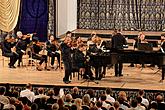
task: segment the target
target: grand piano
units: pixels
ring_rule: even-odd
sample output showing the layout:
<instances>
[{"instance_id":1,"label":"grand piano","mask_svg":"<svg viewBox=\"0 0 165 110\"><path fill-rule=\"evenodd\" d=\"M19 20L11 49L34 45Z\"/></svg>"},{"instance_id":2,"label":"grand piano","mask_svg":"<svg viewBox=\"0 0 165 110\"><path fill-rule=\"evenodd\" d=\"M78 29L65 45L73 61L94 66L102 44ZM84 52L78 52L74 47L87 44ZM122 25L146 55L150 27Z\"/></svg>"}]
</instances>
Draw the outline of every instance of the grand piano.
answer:
<instances>
[{"instance_id":1,"label":"grand piano","mask_svg":"<svg viewBox=\"0 0 165 110\"><path fill-rule=\"evenodd\" d=\"M91 55L90 58L89 63L90 61L90 65L95 67L95 66L99 67L97 66L107 66L109 64L116 64L118 62L126 63L143 64L152 64L159 65L159 66L162 70L162 76L161 80L164 80L165 66L165 53L164 53L157 51L148 51L134 50L130 50L126 49L128 50L120 50L116 52L103 52L96 55Z\"/></svg>"}]
</instances>

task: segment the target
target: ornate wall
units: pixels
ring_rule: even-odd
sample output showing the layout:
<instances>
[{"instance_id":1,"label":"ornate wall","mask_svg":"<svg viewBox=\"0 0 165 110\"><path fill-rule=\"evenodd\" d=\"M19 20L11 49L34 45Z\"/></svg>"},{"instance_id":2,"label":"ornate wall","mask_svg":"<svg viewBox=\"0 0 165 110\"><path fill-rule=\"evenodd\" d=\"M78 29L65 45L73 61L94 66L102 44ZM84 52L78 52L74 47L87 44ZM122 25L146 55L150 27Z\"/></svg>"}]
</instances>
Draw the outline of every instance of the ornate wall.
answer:
<instances>
[{"instance_id":1,"label":"ornate wall","mask_svg":"<svg viewBox=\"0 0 165 110\"><path fill-rule=\"evenodd\" d=\"M114 28L126 30L136 30L155 31L162 31L165 27L165 0L78 0L78 2L77 27L81 29L114 29Z\"/></svg>"}]
</instances>

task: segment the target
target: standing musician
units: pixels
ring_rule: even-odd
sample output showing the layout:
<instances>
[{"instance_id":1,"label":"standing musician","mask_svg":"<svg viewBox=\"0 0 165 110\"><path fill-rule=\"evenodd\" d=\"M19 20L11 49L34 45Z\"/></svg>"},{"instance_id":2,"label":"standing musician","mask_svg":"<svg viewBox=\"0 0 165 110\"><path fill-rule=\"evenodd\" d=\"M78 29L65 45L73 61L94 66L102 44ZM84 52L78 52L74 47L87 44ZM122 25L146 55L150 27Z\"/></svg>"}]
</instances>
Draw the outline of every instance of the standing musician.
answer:
<instances>
[{"instance_id":1,"label":"standing musician","mask_svg":"<svg viewBox=\"0 0 165 110\"><path fill-rule=\"evenodd\" d=\"M127 42L123 35L120 33L120 31L115 30L114 33L115 33L112 38L112 51L117 52L123 49L123 45L127 45ZM118 76L123 76L122 72L123 66L123 65L120 61L120 57L119 55L119 60L117 64L115 64L115 74L116 78Z\"/></svg>"},{"instance_id":2,"label":"standing musician","mask_svg":"<svg viewBox=\"0 0 165 110\"><path fill-rule=\"evenodd\" d=\"M47 67L47 56L46 49L46 45L40 42L39 41L37 37L33 37L33 39L32 44L33 42L32 47L32 58L35 59L40 60L39 65L37 65L37 70L41 71L42 69L41 65L42 65L43 62L45 62L45 69L48 70L50 69Z\"/></svg>"},{"instance_id":3,"label":"standing musician","mask_svg":"<svg viewBox=\"0 0 165 110\"><path fill-rule=\"evenodd\" d=\"M72 69L71 64L72 66L71 58L72 60L71 55L71 42L72 40L70 36L66 36L62 44L61 45L62 60L63 60L65 71L65 75L63 79L63 82L67 84L71 82L70 80L69 82L69 76L71 75Z\"/></svg>"},{"instance_id":4,"label":"standing musician","mask_svg":"<svg viewBox=\"0 0 165 110\"><path fill-rule=\"evenodd\" d=\"M16 68L14 65L17 60L19 55L16 53L16 49L14 48L13 48L15 44L15 40L12 36L8 34L5 38L4 42L2 42L2 55L6 57L10 57L10 63L8 64L9 66L9 68Z\"/></svg>"},{"instance_id":5,"label":"standing musician","mask_svg":"<svg viewBox=\"0 0 165 110\"><path fill-rule=\"evenodd\" d=\"M91 39L92 40L88 42L90 42L89 45L89 49L87 50L87 54L90 55L98 55L101 51L102 50L97 47L97 37L94 33ZM95 79L97 80L101 80L102 76L101 69L102 68L97 66L99 65L96 65L94 66L95 70Z\"/></svg>"},{"instance_id":6,"label":"standing musician","mask_svg":"<svg viewBox=\"0 0 165 110\"><path fill-rule=\"evenodd\" d=\"M51 58L51 68L54 68L54 65L55 57L57 57L59 67L60 69L60 54L56 51L59 49L59 45L57 40L55 39L53 35L49 35L49 39L46 43L46 48L48 52L48 56L52 57Z\"/></svg>"},{"instance_id":7,"label":"standing musician","mask_svg":"<svg viewBox=\"0 0 165 110\"><path fill-rule=\"evenodd\" d=\"M165 34L161 34L160 49L159 51L163 53L165 53L165 42L164 44L165 40Z\"/></svg>"},{"instance_id":8,"label":"standing musician","mask_svg":"<svg viewBox=\"0 0 165 110\"><path fill-rule=\"evenodd\" d=\"M18 67L20 67L20 62L22 62L22 58L23 54L25 54L27 47L27 46L31 41L30 40L31 36L29 34L25 35L23 35L21 31L18 31L17 34L17 40L18 38L16 45L15 44L16 50L16 51L19 55L18 63Z\"/></svg>"}]
</instances>

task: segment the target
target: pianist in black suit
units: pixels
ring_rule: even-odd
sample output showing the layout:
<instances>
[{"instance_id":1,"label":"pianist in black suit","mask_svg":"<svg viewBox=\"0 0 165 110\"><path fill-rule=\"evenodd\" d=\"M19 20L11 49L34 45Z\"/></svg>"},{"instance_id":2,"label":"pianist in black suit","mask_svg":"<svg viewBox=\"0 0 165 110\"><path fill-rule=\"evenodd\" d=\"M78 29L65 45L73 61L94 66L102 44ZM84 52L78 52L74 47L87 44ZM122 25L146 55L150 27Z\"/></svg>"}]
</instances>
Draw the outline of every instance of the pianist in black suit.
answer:
<instances>
[{"instance_id":1,"label":"pianist in black suit","mask_svg":"<svg viewBox=\"0 0 165 110\"><path fill-rule=\"evenodd\" d=\"M119 32L116 31L116 29L114 33L117 33L113 35L112 40L112 50L113 52L117 52L123 49L123 45L127 45L127 42L124 36ZM115 64L115 76L123 76L122 72L123 64L121 62L117 62L119 63ZM119 59L120 61L120 57L119 55Z\"/></svg>"},{"instance_id":2,"label":"pianist in black suit","mask_svg":"<svg viewBox=\"0 0 165 110\"><path fill-rule=\"evenodd\" d=\"M89 45L89 49L87 50L87 54L90 55L99 55L100 52L101 54L101 48L100 50L97 46L97 36L95 35L93 35L91 39L91 43ZM98 63L100 62L95 62L96 64L91 64L94 65L95 71L95 79L97 80L101 80L102 76L103 76L101 72L101 66L100 68L97 64Z\"/></svg>"},{"instance_id":3,"label":"pianist in black suit","mask_svg":"<svg viewBox=\"0 0 165 110\"><path fill-rule=\"evenodd\" d=\"M86 46L82 43L78 46L78 50L77 48L75 52L73 55L74 58L72 59L75 60L71 62L74 62L77 67L78 67L79 71L79 72L83 73L84 78L88 78L92 79L93 77L93 73L92 75L91 69L88 63L87 58L83 52L86 51Z\"/></svg>"}]
</instances>

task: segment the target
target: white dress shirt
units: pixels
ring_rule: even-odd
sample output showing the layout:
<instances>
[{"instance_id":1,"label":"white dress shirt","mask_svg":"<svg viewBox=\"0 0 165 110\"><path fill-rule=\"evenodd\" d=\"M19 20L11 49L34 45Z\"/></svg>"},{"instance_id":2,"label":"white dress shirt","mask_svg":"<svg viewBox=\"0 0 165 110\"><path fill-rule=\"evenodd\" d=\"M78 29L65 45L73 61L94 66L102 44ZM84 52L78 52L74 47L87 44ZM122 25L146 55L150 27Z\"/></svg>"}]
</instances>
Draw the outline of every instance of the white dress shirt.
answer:
<instances>
[{"instance_id":1,"label":"white dress shirt","mask_svg":"<svg viewBox=\"0 0 165 110\"><path fill-rule=\"evenodd\" d=\"M35 97L34 92L33 92L28 89L26 89L20 92L20 97L26 97L32 102L33 102Z\"/></svg>"}]
</instances>

